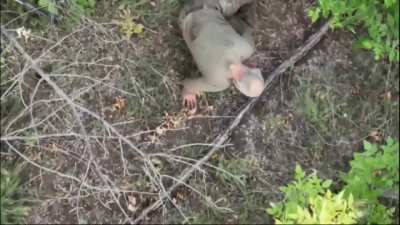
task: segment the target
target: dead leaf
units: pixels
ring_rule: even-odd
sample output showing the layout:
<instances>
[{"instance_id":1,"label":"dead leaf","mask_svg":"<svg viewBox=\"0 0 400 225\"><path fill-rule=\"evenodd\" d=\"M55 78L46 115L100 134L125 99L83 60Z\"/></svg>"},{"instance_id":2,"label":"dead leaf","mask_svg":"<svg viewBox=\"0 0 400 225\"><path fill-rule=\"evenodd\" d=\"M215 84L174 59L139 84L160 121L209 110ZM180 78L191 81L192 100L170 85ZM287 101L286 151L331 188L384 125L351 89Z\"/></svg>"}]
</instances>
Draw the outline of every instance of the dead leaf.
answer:
<instances>
[{"instance_id":1,"label":"dead leaf","mask_svg":"<svg viewBox=\"0 0 400 225\"><path fill-rule=\"evenodd\" d=\"M351 94L354 96L359 96L361 91L361 88L357 85L355 86L353 86L351 90Z\"/></svg>"},{"instance_id":2,"label":"dead leaf","mask_svg":"<svg viewBox=\"0 0 400 225\"><path fill-rule=\"evenodd\" d=\"M117 110L120 112L126 108L127 104L127 100L124 98L120 96L117 96L115 99L115 103L114 101L113 107L114 111Z\"/></svg>"},{"instance_id":3,"label":"dead leaf","mask_svg":"<svg viewBox=\"0 0 400 225\"><path fill-rule=\"evenodd\" d=\"M378 177L382 176L382 171L380 170L376 170L373 172L373 176Z\"/></svg>"},{"instance_id":4,"label":"dead leaf","mask_svg":"<svg viewBox=\"0 0 400 225\"><path fill-rule=\"evenodd\" d=\"M150 135L149 138L151 143L156 144L154 143L159 143L160 141L160 139L155 135Z\"/></svg>"},{"instance_id":5,"label":"dead leaf","mask_svg":"<svg viewBox=\"0 0 400 225\"><path fill-rule=\"evenodd\" d=\"M17 34L17 38L19 38L24 37L25 41L28 41L32 36L32 35L30 30L25 28L26 27L21 27L16 29Z\"/></svg>"},{"instance_id":6,"label":"dead leaf","mask_svg":"<svg viewBox=\"0 0 400 225\"><path fill-rule=\"evenodd\" d=\"M160 128L165 130L166 129L175 129L181 126L184 118L185 117L180 114L175 114L171 115L167 112L165 112L164 121L159 127Z\"/></svg>"},{"instance_id":7,"label":"dead leaf","mask_svg":"<svg viewBox=\"0 0 400 225\"><path fill-rule=\"evenodd\" d=\"M157 127L156 129L156 133L159 135L163 135L165 133L165 129L160 127Z\"/></svg>"},{"instance_id":8,"label":"dead leaf","mask_svg":"<svg viewBox=\"0 0 400 225\"><path fill-rule=\"evenodd\" d=\"M182 193L178 192L176 194L176 198L179 200L184 200L184 195Z\"/></svg>"},{"instance_id":9,"label":"dead leaf","mask_svg":"<svg viewBox=\"0 0 400 225\"><path fill-rule=\"evenodd\" d=\"M55 153L61 150L60 149L57 145L58 144L52 143L50 149L49 147L49 151L52 153Z\"/></svg>"},{"instance_id":10,"label":"dead leaf","mask_svg":"<svg viewBox=\"0 0 400 225\"><path fill-rule=\"evenodd\" d=\"M137 206L137 200L135 196L128 195L128 210L132 212L133 212L137 211L138 207Z\"/></svg>"},{"instance_id":11,"label":"dead leaf","mask_svg":"<svg viewBox=\"0 0 400 225\"><path fill-rule=\"evenodd\" d=\"M283 122L286 127L290 127L292 122L293 122L294 117L292 113L288 113L288 115L283 118Z\"/></svg>"}]
</instances>

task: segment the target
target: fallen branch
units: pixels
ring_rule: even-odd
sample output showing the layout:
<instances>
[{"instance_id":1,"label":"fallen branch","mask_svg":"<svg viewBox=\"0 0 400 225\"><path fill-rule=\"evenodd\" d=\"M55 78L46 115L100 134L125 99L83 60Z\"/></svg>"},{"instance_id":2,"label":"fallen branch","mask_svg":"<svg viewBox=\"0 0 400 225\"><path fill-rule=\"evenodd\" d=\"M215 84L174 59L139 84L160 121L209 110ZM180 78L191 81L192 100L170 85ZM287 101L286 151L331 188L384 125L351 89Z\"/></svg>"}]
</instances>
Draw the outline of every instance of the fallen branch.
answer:
<instances>
[{"instance_id":1,"label":"fallen branch","mask_svg":"<svg viewBox=\"0 0 400 225\"><path fill-rule=\"evenodd\" d=\"M158 208L162 205L164 200L175 188L184 183L192 174L192 173L204 163L210 159L225 142L228 138L231 133L238 125L241 121L243 117L254 105L258 101L259 97L257 97L248 102L247 104L239 113L228 128L226 129L224 133L220 135L215 139L213 143L214 147L201 159L197 163L183 171L177 180L178 182L171 186L168 191L155 202L144 210L133 222L135 224L139 223L142 219L146 217L150 212ZM330 22L326 22L320 29L317 33L313 34L307 41L304 46L298 49L294 55L282 63L279 67L275 69L267 79L266 82L264 91L270 88L272 84L278 77L302 58L318 43L327 32L329 29Z\"/></svg>"}]
</instances>

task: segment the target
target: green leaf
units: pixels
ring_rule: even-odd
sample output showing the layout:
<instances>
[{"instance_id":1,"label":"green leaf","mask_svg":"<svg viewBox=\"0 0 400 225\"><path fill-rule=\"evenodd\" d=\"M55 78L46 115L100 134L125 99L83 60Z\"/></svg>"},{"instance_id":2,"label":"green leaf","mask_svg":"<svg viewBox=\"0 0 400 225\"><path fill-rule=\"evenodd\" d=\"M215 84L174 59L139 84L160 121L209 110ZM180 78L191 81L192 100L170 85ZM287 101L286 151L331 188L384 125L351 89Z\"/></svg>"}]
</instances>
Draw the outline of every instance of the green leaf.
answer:
<instances>
[{"instance_id":1,"label":"green leaf","mask_svg":"<svg viewBox=\"0 0 400 225\"><path fill-rule=\"evenodd\" d=\"M321 12L321 8L317 8L310 10L308 14L308 15L311 19L312 23L315 23L320 17Z\"/></svg>"},{"instance_id":2,"label":"green leaf","mask_svg":"<svg viewBox=\"0 0 400 225\"><path fill-rule=\"evenodd\" d=\"M296 178L297 179L301 179L305 177L305 172L304 172L299 164L296 164L295 170Z\"/></svg>"},{"instance_id":3,"label":"green leaf","mask_svg":"<svg viewBox=\"0 0 400 225\"><path fill-rule=\"evenodd\" d=\"M49 0L38 0L38 5L43 8L46 9L48 8Z\"/></svg>"},{"instance_id":4,"label":"green leaf","mask_svg":"<svg viewBox=\"0 0 400 225\"><path fill-rule=\"evenodd\" d=\"M276 213L276 210L273 208L267 208L266 210L268 214L273 215L277 214Z\"/></svg>"},{"instance_id":5,"label":"green leaf","mask_svg":"<svg viewBox=\"0 0 400 225\"><path fill-rule=\"evenodd\" d=\"M362 40L361 43L361 47L365 49L369 49L369 50L373 48L373 44L371 40L365 39L367 40Z\"/></svg>"},{"instance_id":6,"label":"green leaf","mask_svg":"<svg viewBox=\"0 0 400 225\"><path fill-rule=\"evenodd\" d=\"M368 155L374 154L377 150L377 146L372 144L369 142L364 140L363 143L364 148L366 151Z\"/></svg>"},{"instance_id":7,"label":"green leaf","mask_svg":"<svg viewBox=\"0 0 400 225\"><path fill-rule=\"evenodd\" d=\"M91 8L94 8L96 3L96 0L88 0L88 3Z\"/></svg>"},{"instance_id":8,"label":"green leaf","mask_svg":"<svg viewBox=\"0 0 400 225\"><path fill-rule=\"evenodd\" d=\"M273 214L274 220L284 224L347 224L362 223L375 224L382 223L387 224L393 222L393 210L386 207L380 203L378 198L387 190L392 188L399 183L399 145L398 141L388 137L385 145L380 146L364 141L364 147L365 151L354 155L354 160L350 161L351 168L349 172L342 176L345 184L344 188L337 193L332 192L329 188L332 182L331 180L322 180L314 173L306 175L300 166L296 163L295 174L296 180L286 186L279 188L284 191L285 197L283 201L276 204L270 204L274 208L266 211Z\"/></svg>"},{"instance_id":9,"label":"green leaf","mask_svg":"<svg viewBox=\"0 0 400 225\"><path fill-rule=\"evenodd\" d=\"M56 3L54 1L50 1L48 7L48 11L53 14L56 15L58 15L58 11Z\"/></svg>"},{"instance_id":10,"label":"green leaf","mask_svg":"<svg viewBox=\"0 0 400 225\"><path fill-rule=\"evenodd\" d=\"M326 189L329 188L332 183L332 180L326 180L322 183L322 187Z\"/></svg>"}]
</instances>

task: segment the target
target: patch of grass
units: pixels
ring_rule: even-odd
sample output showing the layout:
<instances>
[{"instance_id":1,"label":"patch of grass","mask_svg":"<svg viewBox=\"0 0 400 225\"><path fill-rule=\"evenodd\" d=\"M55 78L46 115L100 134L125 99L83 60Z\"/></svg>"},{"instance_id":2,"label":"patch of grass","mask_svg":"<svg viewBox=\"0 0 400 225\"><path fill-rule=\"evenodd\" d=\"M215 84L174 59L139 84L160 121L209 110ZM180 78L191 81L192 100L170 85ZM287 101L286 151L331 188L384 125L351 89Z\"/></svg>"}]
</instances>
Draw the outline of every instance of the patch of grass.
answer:
<instances>
[{"instance_id":1,"label":"patch of grass","mask_svg":"<svg viewBox=\"0 0 400 225\"><path fill-rule=\"evenodd\" d=\"M220 196L220 204L225 203L224 208L227 204L231 205L236 204L241 207L236 209L230 212L222 212L217 210L210 207L206 207L202 209L198 210L192 212L191 216L183 223L190 224L238 224L263 223L268 220L268 219L265 213L264 214L266 201L264 197L256 193L249 192L244 193L237 201L228 200L225 196Z\"/></svg>"},{"instance_id":2,"label":"patch of grass","mask_svg":"<svg viewBox=\"0 0 400 225\"><path fill-rule=\"evenodd\" d=\"M27 1L5 1L5 7L8 12L13 12L11 16L5 15L5 19L1 21L2 25L14 19L14 26L22 26L42 30L47 28L49 24L61 24L61 28L71 29L74 25L79 24L80 20L83 16L89 16L95 11L97 0L74 0L66 1L44 0L29 0ZM38 8L40 13L36 13L30 8Z\"/></svg>"},{"instance_id":3,"label":"patch of grass","mask_svg":"<svg viewBox=\"0 0 400 225\"><path fill-rule=\"evenodd\" d=\"M264 207L266 203L265 195L263 197L262 193L258 193L248 190L244 195L244 201L243 206L239 211L237 216L239 224L245 224L250 222L253 223L267 223L268 220L267 215L264 214Z\"/></svg>"},{"instance_id":4,"label":"patch of grass","mask_svg":"<svg viewBox=\"0 0 400 225\"><path fill-rule=\"evenodd\" d=\"M28 214L30 207L26 206L26 202L21 195L22 191L20 181L20 173L23 167L19 166L13 169L7 169L2 165L0 173L1 178L0 193L0 206L1 220L1 224L8 224L23 223L25 220L25 218Z\"/></svg>"},{"instance_id":5,"label":"patch of grass","mask_svg":"<svg viewBox=\"0 0 400 225\"><path fill-rule=\"evenodd\" d=\"M200 213L195 213L189 217L188 217L186 221L183 221L183 224L218 224L223 223L223 219L219 219L217 215L212 212L214 211L208 212L205 213L204 211Z\"/></svg>"},{"instance_id":6,"label":"patch of grass","mask_svg":"<svg viewBox=\"0 0 400 225\"><path fill-rule=\"evenodd\" d=\"M229 186L236 185L242 188L247 185L247 181L255 170L260 167L259 163L257 159L249 156L250 157L244 158L233 159L227 160L220 160L218 166L219 170L216 174L217 178L223 183ZM222 171L227 171L227 173Z\"/></svg>"},{"instance_id":7,"label":"patch of grass","mask_svg":"<svg viewBox=\"0 0 400 225\"><path fill-rule=\"evenodd\" d=\"M145 24L156 27L160 25L160 22L164 22L166 18L171 17L171 19L177 19L169 14L173 12L177 12L184 2L183 0L171 0L161 1L159 5L153 4L151 1L145 0L134 1L130 0L121 0L118 7L120 9L128 9L132 11L136 17L143 19ZM164 18L164 20L160 21L160 18ZM157 6L157 12L155 9Z\"/></svg>"},{"instance_id":8,"label":"patch of grass","mask_svg":"<svg viewBox=\"0 0 400 225\"><path fill-rule=\"evenodd\" d=\"M193 211L191 215L185 223L190 224L236 224L265 223L268 219L265 213L264 214L266 201L265 198L255 193L247 192L239 199L235 202L228 200L224 197L220 197L221 203L224 199L230 202L225 202L225 204L236 204L241 207L236 209L231 212L221 212L217 210L213 209L209 207L204 209L199 210Z\"/></svg>"},{"instance_id":9,"label":"patch of grass","mask_svg":"<svg viewBox=\"0 0 400 225\"><path fill-rule=\"evenodd\" d=\"M265 141L268 143L273 143L277 136L282 136L289 137L293 135L291 132L292 132L289 121L289 118L288 118L281 114L268 113L264 115L263 114L264 120L263 118L264 126L267 132L265 134Z\"/></svg>"},{"instance_id":10,"label":"patch of grass","mask_svg":"<svg viewBox=\"0 0 400 225\"><path fill-rule=\"evenodd\" d=\"M154 59L151 61L148 59L142 59L137 68L133 71L127 71L126 75L123 76L123 80L121 81L122 89L135 94L137 96L128 96L128 116L133 116L153 121L161 119L166 111L174 107L176 103L174 99L175 96L174 89L166 76L167 76L163 69L164 67Z\"/></svg>"},{"instance_id":11,"label":"patch of grass","mask_svg":"<svg viewBox=\"0 0 400 225\"><path fill-rule=\"evenodd\" d=\"M337 110L337 106L335 106L334 92L333 94L328 86L316 85L308 80L304 81L304 80L299 79L299 90L300 90L297 94L298 109L299 113L305 117L317 130L324 134L327 134L330 122L335 122L330 120L335 118L335 110Z\"/></svg>"},{"instance_id":12,"label":"patch of grass","mask_svg":"<svg viewBox=\"0 0 400 225\"><path fill-rule=\"evenodd\" d=\"M399 70L396 66L388 65L374 65L373 69L357 74L352 72L336 75L328 73L325 76L319 75L295 76L297 82L295 92L294 107L297 111L298 115L302 116L310 127L315 131L316 135L314 139L322 139L323 143L332 139L337 140L341 138L348 139L348 137L362 137L369 136L374 132L381 131L383 137L398 135L399 108L399 101L393 96L398 95L399 85L399 79L394 72Z\"/></svg>"},{"instance_id":13,"label":"patch of grass","mask_svg":"<svg viewBox=\"0 0 400 225\"><path fill-rule=\"evenodd\" d=\"M264 211L266 199L262 192L256 190L256 187L260 188L262 185L261 163L259 159L253 156L248 156L243 158L227 159L222 158L218 160L218 168L215 175L210 177L206 192L215 203L221 208L217 209L211 206L205 200L203 203L204 207L200 207L196 212L192 212L187 223L194 224L206 223L204 224L229 224L258 223L268 221Z\"/></svg>"}]
</instances>

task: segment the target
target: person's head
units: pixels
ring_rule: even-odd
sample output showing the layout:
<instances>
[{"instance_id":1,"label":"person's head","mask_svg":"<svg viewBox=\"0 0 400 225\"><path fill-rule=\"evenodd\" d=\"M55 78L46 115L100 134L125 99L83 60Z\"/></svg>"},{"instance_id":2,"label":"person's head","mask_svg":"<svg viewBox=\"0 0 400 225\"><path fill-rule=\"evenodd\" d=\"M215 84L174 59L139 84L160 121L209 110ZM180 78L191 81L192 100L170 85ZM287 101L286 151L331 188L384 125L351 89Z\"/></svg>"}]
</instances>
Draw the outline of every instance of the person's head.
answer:
<instances>
[{"instance_id":1,"label":"person's head","mask_svg":"<svg viewBox=\"0 0 400 225\"><path fill-rule=\"evenodd\" d=\"M249 97L256 97L260 96L264 89L264 80L261 74L261 71L257 68L250 68L241 64L242 65L234 65L236 66L230 68L233 74L233 83L238 90L245 95Z\"/></svg>"}]
</instances>

